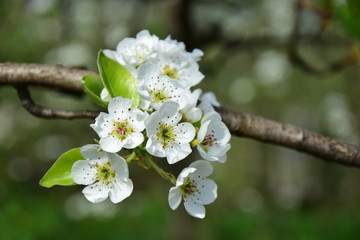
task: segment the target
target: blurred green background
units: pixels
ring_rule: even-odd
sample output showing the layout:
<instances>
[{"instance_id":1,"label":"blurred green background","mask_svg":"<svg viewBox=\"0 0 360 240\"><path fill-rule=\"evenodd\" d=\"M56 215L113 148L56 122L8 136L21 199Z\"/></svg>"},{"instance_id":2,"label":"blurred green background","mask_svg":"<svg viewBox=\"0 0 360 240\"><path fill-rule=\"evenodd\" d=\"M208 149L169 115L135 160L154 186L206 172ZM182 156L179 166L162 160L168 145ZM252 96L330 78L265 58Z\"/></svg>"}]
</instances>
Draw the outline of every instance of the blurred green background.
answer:
<instances>
[{"instance_id":1,"label":"blurred green background","mask_svg":"<svg viewBox=\"0 0 360 240\"><path fill-rule=\"evenodd\" d=\"M233 137L227 164L215 164L214 178L218 185L218 199L207 207L207 216L203 221L189 217L181 205L175 212L168 207L167 196L170 185L151 171L146 171L135 164L130 165L130 174L135 186L132 196L116 206L108 201L97 204L88 203L81 193L82 186L42 188L37 183L57 157L69 149L91 143L96 134L89 126L94 120L48 120L36 118L23 110L12 87L0 87L0 240L67 239L252 239L258 240L283 239L360 239L360 173L358 169L332 164L298 152L248 139ZM119 41L125 37L134 37L139 30L146 29L164 39L169 33L173 38L186 42L189 51L195 47L203 50L205 55L199 65L206 77L199 87L206 91L214 91L222 105L234 110L246 112L297 125L331 137L359 145L360 87L360 72L358 63L340 71L320 76L307 73L291 64L287 56L287 43L293 26L294 0L229 0L225 1L205 0L118 0L0 0L0 61L53 64L84 67L96 71L96 57L99 49L114 49ZM332 19L323 33L321 19L312 10L301 13L301 54L315 66L322 66L342 57L356 40L346 33L339 21ZM65 109L98 109L89 99L71 97L39 88L31 88L32 94L37 103L51 107ZM190 162L185 160L175 169L176 173ZM321 6L332 1L313 1Z\"/></svg>"}]
</instances>

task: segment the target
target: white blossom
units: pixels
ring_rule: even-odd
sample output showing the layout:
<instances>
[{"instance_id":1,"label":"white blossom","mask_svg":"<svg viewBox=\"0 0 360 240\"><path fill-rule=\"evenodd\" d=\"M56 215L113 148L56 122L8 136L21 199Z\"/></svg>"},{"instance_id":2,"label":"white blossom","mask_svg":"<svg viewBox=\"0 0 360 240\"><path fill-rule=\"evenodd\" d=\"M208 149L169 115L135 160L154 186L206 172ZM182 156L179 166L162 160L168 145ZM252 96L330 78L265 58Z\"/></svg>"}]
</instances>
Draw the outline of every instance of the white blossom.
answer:
<instances>
[{"instance_id":1,"label":"white blossom","mask_svg":"<svg viewBox=\"0 0 360 240\"><path fill-rule=\"evenodd\" d=\"M84 146L80 149L82 156L87 160L79 160L73 164L71 173L75 183L83 185L87 185L82 191L85 197L91 202L100 202L109 197L113 203L118 203L131 195L133 188L133 183L129 178L128 167L126 162L123 158L116 154L98 151L101 146L93 144Z\"/></svg>"},{"instance_id":2,"label":"white blossom","mask_svg":"<svg viewBox=\"0 0 360 240\"><path fill-rule=\"evenodd\" d=\"M231 135L226 125L221 121L221 117L218 113L214 111L215 112L209 112L205 114L201 121L201 125L197 135L197 139L195 141L198 150L201 156L205 159L211 161L218 161L223 163L226 162L227 158L226 152L231 148L230 144L228 143L231 137Z\"/></svg>"},{"instance_id":3,"label":"white blossom","mask_svg":"<svg viewBox=\"0 0 360 240\"><path fill-rule=\"evenodd\" d=\"M191 52L187 52L185 46L186 45L182 42L177 42L179 41L172 39L169 35L167 38L158 42L157 50L159 53L159 55L179 55L183 54L190 60L194 62L198 62L201 58L203 56L203 52L199 49L195 49Z\"/></svg>"},{"instance_id":4,"label":"white blossom","mask_svg":"<svg viewBox=\"0 0 360 240\"><path fill-rule=\"evenodd\" d=\"M131 149L136 147L144 141L144 137L141 132L145 129L144 120L149 115L136 108L131 108L132 102L130 99L119 97L110 100L108 107L109 114L102 112L95 120L95 124L89 125L96 131L100 138L100 146L105 151L114 153L119 151L123 148Z\"/></svg>"},{"instance_id":5,"label":"white blossom","mask_svg":"<svg viewBox=\"0 0 360 240\"><path fill-rule=\"evenodd\" d=\"M120 64L125 67L132 72L131 69L132 67L134 69L141 65L145 62L152 59L157 57L157 51L156 53L157 45L159 40L157 36L150 34L148 30L141 30L136 36L136 38L126 38L119 42L116 48L116 51L108 50L103 51L106 56L116 61Z\"/></svg>"},{"instance_id":6,"label":"white blossom","mask_svg":"<svg viewBox=\"0 0 360 240\"><path fill-rule=\"evenodd\" d=\"M158 110L153 113L146 119L145 123L148 140L146 146L146 150L151 154L157 157L166 157L169 164L175 163L187 157L192 152L189 142L193 140L195 135L195 130L192 124L186 122L180 123L182 116L179 112L179 104L175 102L170 101L163 104Z\"/></svg>"},{"instance_id":7,"label":"white blossom","mask_svg":"<svg viewBox=\"0 0 360 240\"><path fill-rule=\"evenodd\" d=\"M198 218L205 218L205 209L204 205L207 205L213 202L217 197L217 185L213 180L206 178L213 173L213 168L211 164L204 160L198 160L193 163L187 168L183 169L179 175L176 182L176 186L170 189L169 194L168 201L171 209L175 210L180 204L182 199L184 200L184 206L187 212L192 216Z\"/></svg>"},{"instance_id":8,"label":"white blossom","mask_svg":"<svg viewBox=\"0 0 360 240\"><path fill-rule=\"evenodd\" d=\"M157 65L160 67L162 75L165 75L179 82L184 88L188 88L193 86L199 83L205 77L199 70L199 65L188 56L188 54L180 53L174 54L168 54L160 55L157 59Z\"/></svg>"},{"instance_id":9,"label":"white blossom","mask_svg":"<svg viewBox=\"0 0 360 240\"><path fill-rule=\"evenodd\" d=\"M188 96L191 94L189 89L184 89L177 81L172 79L167 76L161 74L159 67L154 64L150 63L146 63L140 67L139 72L138 78L139 84L137 90L140 96L146 100L150 102L150 106L157 110L162 104L168 101L173 101L178 103L181 109L185 105L188 100Z\"/></svg>"}]
</instances>

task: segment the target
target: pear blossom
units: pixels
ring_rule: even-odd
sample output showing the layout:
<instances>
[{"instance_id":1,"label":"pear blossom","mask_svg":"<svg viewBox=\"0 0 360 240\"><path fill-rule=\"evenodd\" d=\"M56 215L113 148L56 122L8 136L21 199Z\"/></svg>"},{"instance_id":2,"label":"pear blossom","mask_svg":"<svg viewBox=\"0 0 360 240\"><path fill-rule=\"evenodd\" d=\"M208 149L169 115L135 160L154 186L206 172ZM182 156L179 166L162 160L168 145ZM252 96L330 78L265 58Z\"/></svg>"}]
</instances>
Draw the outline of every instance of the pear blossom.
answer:
<instances>
[{"instance_id":1,"label":"pear blossom","mask_svg":"<svg viewBox=\"0 0 360 240\"><path fill-rule=\"evenodd\" d=\"M185 122L179 123L183 116L179 112L180 107L178 103L169 101L162 105L159 109L150 115L145 121L146 130L148 138L149 138L146 145L147 152L157 157L166 157L169 164L175 163L187 157L192 152L189 142L193 140L195 136L195 130L192 124Z\"/></svg>"},{"instance_id":2,"label":"pear blossom","mask_svg":"<svg viewBox=\"0 0 360 240\"><path fill-rule=\"evenodd\" d=\"M197 135L197 139L192 143L195 143L200 154L204 159L211 161L218 161L222 163L226 162L227 158L226 152L231 148L230 144L228 143L231 137L230 132L225 124L221 121L221 117L218 113L214 111L215 112L209 112L205 114L201 121L201 125Z\"/></svg>"},{"instance_id":3,"label":"pear blossom","mask_svg":"<svg viewBox=\"0 0 360 240\"><path fill-rule=\"evenodd\" d=\"M168 101L173 101L178 103L181 109L185 105L188 100L188 96L191 94L190 90L182 88L182 85L168 77L161 74L159 67L151 63L146 63L140 67L139 72L138 79L139 83L137 91L141 97L150 102L150 106L157 110L164 103Z\"/></svg>"},{"instance_id":4,"label":"pear blossom","mask_svg":"<svg viewBox=\"0 0 360 240\"><path fill-rule=\"evenodd\" d=\"M176 53L178 54L173 54L159 55L159 58L157 60L157 64L160 68L162 74L167 76L178 81L184 88L191 87L199 83L205 76L199 71L199 65L188 56L188 54L181 53L183 54Z\"/></svg>"},{"instance_id":5,"label":"pear blossom","mask_svg":"<svg viewBox=\"0 0 360 240\"><path fill-rule=\"evenodd\" d=\"M116 48L116 51L108 50L103 51L106 56L116 61L120 64L125 67L129 70L129 68L136 68L142 65L144 62L157 57L157 51L156 53L157 45L159 40L157 36L150 34L148 30L141 30L136 36L136 38L126 38L119 42Z\"/></svg>"},{"instance_id":6,"label":"pear blossom","mask_svg":"<svg viewBox=\"0 0 360 240\"><path fill-rule=\"evenodd\" d=\"M159 55L174 55L172 56L179 55L185 55L188 59L192 61L197 62L200 60L203 55L203 52L199 49L195 49L191 52L187 52L186 49L185 44L182 42L177 42L179 41L172 39L169 35L166 39L162 40L160 40L157 44L157 50L159 53Z\"/></svg>"},{"instance_id":7,"label":"pear blossom","mask_svg":"<svg viewBox=\"0 0 360 240\"><path fill-rule=\"evenodd\" d=\"M217 197L217 185L213 180L206 178L213 173L213 168L211 164L207 161L203 160L198 160L193 163L187 168L183 169L179 175L176 182L176 186L171 188L169 192L168 203L169 201L170 208L174 210L177 209L180 204L182 199L184 200L184 206L187 212L192 216L198 218L204 218L206 211L204 205L207 205L213 202Z\"/></svg>"},{"instance_id":8,"label":"pear blossom","mask_svg":"<svg viewBox=\"0 0 360 240\"><path fill-rule=\"evenodd\" d=\"M131 108L132 102L130 99L119 97L110 100L108 107L109 114L102 112L95 120L95 124L89 125L96 131L100 138L100 146L105 151L113 153L119 152L123 148L132 149L141 144L145 140L143 135L141 132L145 129L144 120L149 115L136 108Z\"/></svg>"},{"instance_id":9,"label":"pear blossom","mask_svg":"<svg viewBox=\"0 0 360 240\"><path fill-rule=\"evenodd\" d=\"M87 185L82 191L85 197L91 202L97 203L102 201L109 197L113 203L118 203L131 195L133 188L133 184L129 177L127 162L123 158L116 154L98 151L100 147L99 145L89 144L80 148L81 155L87 160L79 160L73 164L71 172L72 177L75 183L83 185Z\"/></svg>"}]
</instances>

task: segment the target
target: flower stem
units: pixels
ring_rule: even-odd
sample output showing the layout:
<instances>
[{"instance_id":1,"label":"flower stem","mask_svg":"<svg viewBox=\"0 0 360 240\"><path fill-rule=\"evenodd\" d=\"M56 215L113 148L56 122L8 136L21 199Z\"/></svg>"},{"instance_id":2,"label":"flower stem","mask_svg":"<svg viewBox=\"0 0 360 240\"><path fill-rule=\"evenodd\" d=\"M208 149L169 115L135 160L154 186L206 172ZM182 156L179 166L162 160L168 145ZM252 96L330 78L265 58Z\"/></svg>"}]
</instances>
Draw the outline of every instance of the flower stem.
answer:
<instances>
[{"instance_id":1,"label":"flower stem","mask_svg":"<svg viewBox=\"0 0 360 240\"><path fill-rule=\"evenodd\" d=\"M143 158L148 164L150 166L161 176L165 179L172 183L172 184L176 185L176 179L173 174L166 172L161 168L153 161L151 156L148 153L144 152L141 154Z\"/></svg>"},{"instance_id":2,"label":"flower stem","mask_svg":"<svg viewBox=\"0 0 360 240\"><path fill-rule=\"evenodd\" d=\"M137 155L135 154L137 153L133 152L132 153L124 157L126 161L128 164L133 160L135 159Z\"/></svg>"}]
</instances>

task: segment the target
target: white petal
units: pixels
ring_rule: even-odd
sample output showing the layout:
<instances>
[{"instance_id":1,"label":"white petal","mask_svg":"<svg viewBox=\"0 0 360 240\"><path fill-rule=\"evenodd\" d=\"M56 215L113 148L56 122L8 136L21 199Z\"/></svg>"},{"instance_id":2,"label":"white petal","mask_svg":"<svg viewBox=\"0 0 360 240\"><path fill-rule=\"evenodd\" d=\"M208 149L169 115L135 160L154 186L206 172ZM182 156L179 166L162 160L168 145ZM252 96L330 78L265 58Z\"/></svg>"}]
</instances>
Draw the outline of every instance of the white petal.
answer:
<instances>
[{"instance_id":1,"label":"white petal","mask_svg":"<svg viewBox=\"0 0 360 240\"><path fill-rule=\"evenodd\" d=\"M107 49L105 49L101 52L103 52L105 56L115 61L116 61L116 56L115 58L116 54L116 51L111 50Z\"/></svg>"},{"instance_id":2,"label":"white petal","mask_svg":"<svg viewBox=\"0 0 360 240\"><path fill-rule=\"evenodd\" d=\"M198 145L197 148L201 156L202 157L207 160L212 161L217 161L221 162L225 160L226 162L226 158L224 159L223 157L230 148L230 144L226 144L228 145L222 146L216 147L216 146L209 148L205 151L202 146Z\"/></svg>"},{"instance_id":3,"label":"white petal","mask_svg":"<svg viewBox=\"0 0 360 240\"><path fill-rule=\"evenodd\" d=\"M110 188L109 194L110 200L114 203L118 203L130 196L133 190L133 184L131 180L127 178L122 180L121 181L117 179L113 183L111 187Z\"/></svg>"},{"instance_id":4,"label":"white petal","mask_svg":"<svg viewBox=\"0 0 360 240\"><path fill-rule=\"evenodd\" d=\"M211 111L206 113L205 114L203 117L202 122L209 121L207 120L216 121L222 121L221 116L220 114L215 111Z\"/></svg>"},{"instance_id":5,"label":"white petal","mask_svg":"<svg viewBox=\"0 0 360 240\"><path fill-rule=\"evenodd\" d=\"M148 113L142 111L136 108L135 108L131 110L131 118L133 121L132 120L132 125L135 131L140 132L144 130L145 129L145 125L144 123L146 118L149 116Z\"/></svg>"},{"instance_id":6,"label":"white petal","mask_svg":"<svg viewBox=\"0 0 360 240\"><path fill-rule=\"evenodd\" d=\"M193 197L192 195L194 201L198 203L207 205L208 204L212 203L217 197L217 186L215 182L213 180L209 179L203 179L205 180L200 179L202 180L196 180L196 184L199 191L199 192L194 193Z\"/></svg>"},{"instance_id":7,"label":"white petal","mask_svg":"<svg viewBox=\"0 0 360 240\"><path fill-rule=\"evenodd\" d=\"M149 111L151 101L149 101L143 98L141 98L140 101L140 103L138 107L142 110L147 111Z\"/></svg>"},{"instance_id":8,"label":"white petal","mask_svg":"<svg viewBox=\"0 0 360 240\"><path fill-rule=\"evenodd\" d=\"M178 103L177 102L169 101L167 102L165 102L154 114L164 123L175 125L180 121L182 117L180 113L179 112L180 107Z\"/></svg>"},{"instance_id":9,"label":"white petal","mask_svg":"<svg viewBox=\"0 0 360 240\"><path fill-rule=\"evenodd\" d=\"M209 121L202 122L204 121L201 121L201 125L197 135L197 140L198 140L200 144L204 139L208 130L208 127L211 122L212 121L207 120Z\"/></svg>"},{"instance_id":10,"label":"white petal","mask_svg":"<svg viewBox=\"0 0 360 240\"><path fill-rule=\"evenodd\" d=\"M200 204L196 203L192 200L189 198L188 197L184 203L184 206L187 212L192 216L197 218L201 218L201 219L205 217L205 215L206 211L204 206Z\"/></svg>"},{"instance_id":11,"label":"white petal","mask_svg":"<svg viewBox=\"0 0 360 240\"><path fill-rule=\"evenodd\" d=\"M92 127L99 136L101 138L106 136L107 134L108 136L109 131L111 131L109 127L111 126L108 123L109 115L105 113L101 112L97 118L95 120L95 124L91 124L90 127Z\"/></svg>"},{"instance_id":12,"label":"white petal","mask_svg":"<svg viewBox=\"0 0 360 240\"><path fill-rule=\"evenodd\" d=\"M84 188L82 192L87 199L91 202L95 203L100 202L104 200L108 197L108 193L109 191L108 187L99 183L95 183Z\"/></svg>"},{"instance_id":13,"label":"white petal","mask_svg":"<svg viewBox=\"0 0 360 240\"><path fill-rule=\"evenodd\" d=\"M177 136L175 141L181 143L179 144L188 143L194 139L195 135L195 129L192 124L185 122L186 123L181 123L176 126L176 134Z\"/></svg>"},{"instance_id":14,"label":"white petal","mask_svg":"<svg viewBox=\"0 0 360 240\"><path fill-rule=\"evenodd\" d=\"M165 151L163 148L162 144L158 141L157 140L155 135L154 135L150 137L147 142L146 147L147 152L154 156L159 157L164 157L166 156Z\"/></svg>"},{"instance_id":15,"label":"white petal","mask_svg":"<svg viewBox=\"0 0 360 240\"><path fill-rule=\"evenodd\" d=\"M230 150L231 146L230 144L226 144L226 145L215 146L217 145L208 148L207 154L211 156L216 156L218 159L221 155L222 157L226 152Z\"/></svg>"},{"instance_id":16,"label":"white petal","mask_svg":"<svg viewBox=\"0 0 360 240\"><path fill-rule=\"evenodd\" d=\"M128 149L132 149L138 146L144 141L144 137L142 133L138 132L134 132L126 138L126 142L123 146L123 147Z\"/></svg>"},{"instance_id":17,"label":"white petal","mask_svg":"<svg viewBox=\"0 0 360 240\"><path fill-rule=\"evenodd\" d=\"M203 94L200 98L201 101L207 102L214 106L219 107L220 107L220 103L218 102L214 93L212 92L207 92Z\"/></svg>"},{"instance_id":18,"label":"white petal","mask_svg":"<svg viewBox=\"0 0 360 240\"><path fill-rule=\"evenodd\" d=\"M139 82L139 84L136 90L139 95L140 95L141 99L144 99L145 103L144 105L146 106L150 106L152 102L151 101L152 99L150 94L148 90L147 82L143 81L144 82ZM144 109L143 105L141 108Z\"/></svg>"},{"instance_id":19,"label":"white petal","mask_svg":"<svg viewBox=\"0 0 360 240\"><path fill-rule=\"evenodd\" d=\"M192 167L197 169L197 171L193 174L202 178L208 177L208 176L212 174L213 170L213 166L207 161L203 160L198 160L189 165L189 167Z\"/></svg>"},{"instance_id":20,"label":"white petal","mask_svg":"<svg viewBox=\"0 0 360 240\"><path fill-rule=\"evenodd\" d=\"M158 66L152 63L148 63L150 62L142 64L139 68L139 72L138 77L139 81L146 81L152 79L152 78L155 79L159 76L160 76L161 72Z\"/></svg>"},{"instance_id":21,"label":"white petal","mask_svg":"<svg viewBox=\"0 0 360 240\"><path fill-rule=\"evenodd\" d=\"M205 114L209 112L211 112L215 111L212 105L209 103L205 101L201 101L200 104L197 105L198 108L201 109L202 113Z\"/></svg>"},{"instance_id":22,"label":"white petal","mask_svg":"<svg viewBox=\"0 0 360 240\"><path fill-rule=\"evenodd\" d=\"M95 167L93 167L88 163L92 160L79 160L73 164L71 172L72 177L75 183L84 185L88 185L94 183L96 180L96 171Z\"/></svg>"},{"instance_id":23,"label":"white petal","mask_svg":"<svg viewBox=\"0 0 360 240\"><path fill-rule=\"evenodd\" d=\"M197 146L197 148L200 154L200 156L206 160L211 161L219 161L220 158L216 155L211 155L209 154L205 151L204 150L201 146Z\"/></svg>"},{"instance_id":24,"label":"white petal","mask_svg":"<svg viewBox=\"0 0 360 240\"><path fill-rule=\"evenodd\" d=\"M172 187L171 189L170 187L169 193L168 200L170 208L173 210L177 209L181 202L181 191L179 187Z\"/></svg>"},{"instance_id":25,"label":"white petal","mask_svg":"<svg viewBox=\"0 0 360 240\"><path fill-rule=\"evenodd\" d=\"M218 161L221 163L225 163L227 160L227 154L223 154L225 155L220 156Z\"/></svg>"},{"instance_id":26,"label":"white petal","mask_svg":"<svg viewBox=\"0 0 360 240\"><path fill-rule=\"evenodd\" d=\"M111 97L107 89L105 88L104 87L100 94L101 101L102 100L106 102L109 102L111 99Z\"/></svg>"},{"instance_id":27,"label":"white petal","mask_svg":"<svg viewBox=\"0 0 360 240\"><path fill-rule=\"evenodd\" d=\"M151 36L148 30L144 29L146 30L141 30L141 31L137 33L136 37L137 39L142 38L151 37Z\"/></svg>"},{"instance_id":28,"label":"white petal","mask_svg":"<svg viewBox=\"0 0 360 240\"><path fill-rule=\"evenodd\" d=\"M211 122L208 127L208 133L210 133L214 134L214 135L217 140L216 142L221 145L228 143L231 137L231 135L227 127L223 122L219 121L211 121Z\"/></svg>"},{"instance_id":29,"label":"white petal","mask_svg":"<svg viewBox=\"0 0 360 240\"><path fill-rule=\"evenodd\" d=\"M97 159L105 157L106 155L105 153L97 151L101 148L100 147L98 144L89 144L82 146L80 149L81 155L86 159Z\"/></svg>"},{"instance_id":30,"label":"white petal","mask_svg":"<svg viewBox=\"0 0 360 240\"><path fill-rule=\"evenodd\" d=\"M184 182L184 181L189 175L190 174L196 171L196 168L188 167L186 168L184 168L179 175L177 179L176 186L180 186L185 183Z\"/></svg>"},{"instance_id":31,"label":"white petal","mask_svg":"<svg viewBox=\"0 0 360 240\"><path fill-rule=\"evenodd\" d=\"M132 104L132 101L129 99L121 97L117 97L112 99L111 99L108 106L108 111L110 114L119 113L119 111L123 111L126 110L126 113L128 109L131 108Z\"/></svg>"},{"instance_id":32,"label":"white petal","mask_svg":"<svg viewBox=\"0 0 360 240\"><path fill-rule=\"evenodd\" d=\"M169 164L173 164L187 157L192 151L190 144L186 143L187 144L173 144L165 149L166 157Z\"/></svg>"},{"instance_id":33,"label":"white petal","mask_svg":"<svg viewBox=\"0 0 360 240\"><path fill-rule=\"evenodd\" d=\"M202 115L202 111L198 108L196 107L191 108L188 112L184 114L186 119L187 120L192 123L196 122L200 120Z\"/></svg>"},{"instance_id":34,"label":"white petal","mask_svg":"<svg viewBox=\"0 0 360 240\"><path fill-rule=\"evenodd\" d=\"M108 136L100 139L100 145L103 150L107 152L114 153L119 152L122 148L124 143L119 139L116 137L112 135L110 135Z\"/></svg>"},{"instance_id":35,"label":"white petal","mask_svg":"<svg viewBox=\"0 0 360 240\"><path fill-rule=\"evenodd\" d=\"M220 158L216 155L210 155L199 145L197 145L197 149L201 157L205 159L205 160L212 161L218 161L219 159Z\"/></svg>"},{"instance_id":36,"label":"white petal","mask_svg":"<svg viewBox=\"0 0 360 240\"><path fill-rule=\"evenodd\" d=\"M149 116L145 121L145 125L148 138L149 137L157 133L157 130L158 126L161 121L157 116L155 111L154 113Z\"/></svg>"},{"instance_id":37,"label":"white petal","mask_svg":"<svg viewBox=\"0 0 360 240\"><path fill-rule=\"evenodd\" d=\"M117 154L109 153L108 153L110 165L111 165L111 170L113 170L116 174L116 178L121 179L129 178L128 177L129 175L128 166L124 158L123 158Z\"/></svg>"}]
</instances>

